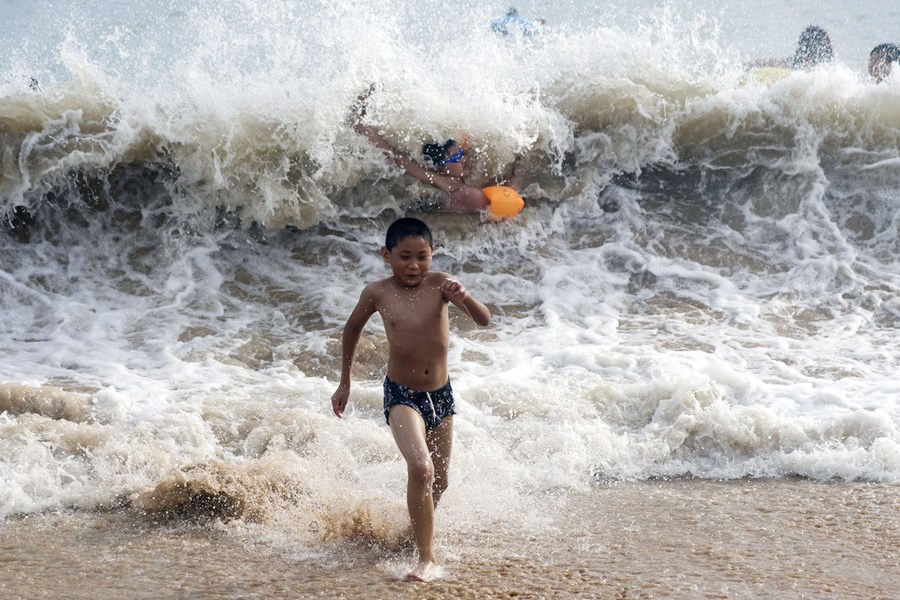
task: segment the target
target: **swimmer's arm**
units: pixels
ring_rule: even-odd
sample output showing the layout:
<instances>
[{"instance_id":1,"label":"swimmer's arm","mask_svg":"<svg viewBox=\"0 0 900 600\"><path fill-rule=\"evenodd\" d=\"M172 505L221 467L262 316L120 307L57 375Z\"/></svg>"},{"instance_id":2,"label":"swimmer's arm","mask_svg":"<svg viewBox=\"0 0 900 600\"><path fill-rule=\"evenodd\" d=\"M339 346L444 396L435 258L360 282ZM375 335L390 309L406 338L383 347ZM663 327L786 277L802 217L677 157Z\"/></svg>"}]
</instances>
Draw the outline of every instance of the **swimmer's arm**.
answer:
<instances>
[{"instance_id":1,"label":"swimmer's arm","mask_svg":"<svg viewBox=\"0 0 900 600\"><path fill-rule=\"evenodd\" d=\"M376 310L376 295L371 284L363 290L356 306L347 321L343 329L341 346L342 354L340 384L331 399L334 413L339 417L341 417L349 400L352 367L357 346L363 329L365 325Z\"/></svg>"},{"instance_id":2,"label":"swimmer's arm","mask_svg":"<svg viewBox=\"0 0 900 600\"><path fill-rule=\"evenodd\" d=\"M447 193L452 193L465 185L453 178L438 174L425 168L405 153L396 148L380 133L376 127L362 123L362 119L366 116L368 98L374 90L374 83L367 90L358 97L353 109L354 120L353 127L356 132L366 137L374 145L386 153L391 161L409 175L414 177Z\"/></svg>"},{"instance_id":3,"label":"swimmer's arm","mask_svg":"<svg viewBox=\"0 0 900 600\"><path fill-rule=\"evenodd\" d=\"M362 119L366 116L368 97L374 92L374 84L371 84L368 89L359 96L352 109L354 131L364 136L374 145L385 152L392 162L407 172L415 170L415 165L424 170L421 166L416 164L409 156L396 148L380 133L376 127L362 123Z\"/></svg>"},{"instance_id":4,"label":"swimmer's arm","mask_svg":"<svg viewBox=\"0 0 900 600\"><path fill-rule=\"evenodd\" d=\"M441 290L446 298L472 318L474 322L480 326L485 326L489 324L491 316L489 309L482 303L473 297L459 281L453 279L449 277L441 283Z\"/></svg>"},{"instance_id":5,"label":"swimmer's arm","mask_svg":"<svg viewBox=\"0 0 900 600\"><path fill-rule=\"evenodd\" d=\"M792 65L790 59L782 58L771 58L767 59L756 59L748 61L744 64L745 69L762 68L788 68Z\"/></svg>"},{"instance_id":6,"label":"swimmer's arm","mask_svg":"<svg viewBox=\"0 0 900 600\"><path fill-rule=\"evenodd\" d=\"M358 133L367 137L372 144L385 152L390 160L407 174L427 184L449 193L458 190L463 184L457 180L433 172L425 168L406 154L393 146L381 135L376 127L356 122L353 129Z\"/></svg>"}]
</instances>

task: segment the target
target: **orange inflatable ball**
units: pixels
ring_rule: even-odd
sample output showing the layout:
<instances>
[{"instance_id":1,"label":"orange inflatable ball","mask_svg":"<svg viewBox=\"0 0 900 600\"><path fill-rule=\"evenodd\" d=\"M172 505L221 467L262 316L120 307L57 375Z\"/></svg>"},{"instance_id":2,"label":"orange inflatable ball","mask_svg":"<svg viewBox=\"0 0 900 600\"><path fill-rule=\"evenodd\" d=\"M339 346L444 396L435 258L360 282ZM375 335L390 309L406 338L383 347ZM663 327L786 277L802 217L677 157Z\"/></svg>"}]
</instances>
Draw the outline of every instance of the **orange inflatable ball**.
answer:
<instances>
[{"instance_id":1,"label":"orange inflatable ball","mask_svg":"<svg viewBox=\"0 0 900 600\"><path fill-rule=\"evenodd\" d=\"M506 186L490 186L482 189L489 202L489 211L492 217L498 219L514 217L524 208L524 201L513 188Z\"/></svg>"}]
</instances>

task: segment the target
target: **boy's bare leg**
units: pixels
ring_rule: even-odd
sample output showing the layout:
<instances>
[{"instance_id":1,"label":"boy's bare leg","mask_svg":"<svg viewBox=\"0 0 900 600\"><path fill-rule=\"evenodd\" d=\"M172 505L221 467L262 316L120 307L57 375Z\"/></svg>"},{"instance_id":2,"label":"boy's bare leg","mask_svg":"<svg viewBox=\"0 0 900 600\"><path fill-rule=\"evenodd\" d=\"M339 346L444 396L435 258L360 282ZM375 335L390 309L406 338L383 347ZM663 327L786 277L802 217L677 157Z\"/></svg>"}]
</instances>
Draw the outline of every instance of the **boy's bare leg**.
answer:
<instances>
[{"instance_id":1,"label":"boy's bare leg","mask_svg":"<svg viewBox=\"0 0 900 600\"><path fill-rule=\"evenodd\" d=\"M430 452L435 473L432 489L432 495L435 511L443 494L446 490L449 482L448 475L453 439L453 415L444 418L439 426L426 434L426 442ZM410 544L415 542L414 531L411 524L406 534Z\"/></svg>"},{"instance_id":2,"label":"boy's bare leg","mask_svg":"<svg viewBox=\"0 0 900 600\"><path fill-rule=\"evenodd\" d=\"M433 489L435 470L426 440L425 424L421 416L413 409L404 405L395 405L390 409L389 418L390 427L396 443L407 464L408 481L407 486L407 503L419 555L418 565L405 577L409 580L428 582L438 570L433 548L434 510Z\"/></svg>"},{"instance_id":3,"label":"boy's bare leg","mask_svg":"<svg viewBox=\"0 0 900 600\"><path fill-rule=\"evenodd\" d=\"M442 495L447 488L449 481L448 476L453 440L453 415L444 418L436 428L426 434L426 439L434 467L433 501L436 509Z\"/></svg>"}]
</instances>

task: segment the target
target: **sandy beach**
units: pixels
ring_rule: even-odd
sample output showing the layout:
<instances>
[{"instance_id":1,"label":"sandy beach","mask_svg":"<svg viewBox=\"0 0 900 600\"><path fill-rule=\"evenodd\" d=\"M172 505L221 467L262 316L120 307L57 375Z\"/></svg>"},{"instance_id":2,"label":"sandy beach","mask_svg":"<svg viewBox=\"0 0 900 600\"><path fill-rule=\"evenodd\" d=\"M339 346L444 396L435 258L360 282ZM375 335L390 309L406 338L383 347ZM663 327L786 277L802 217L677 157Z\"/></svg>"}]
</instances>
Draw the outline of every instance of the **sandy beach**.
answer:
<instances>
[{"instance_id":1,"label":"sandy beach","mask_svg":"<svg viewBox=\"0 0 900 600\"><path fill-rule=\"evenodd\" d=\"M548 499L554 513L549 525L539 532L524 532L501 526L462 532L445 522L437 540L444 566L442 578L426 585L399 581L412 556L408 550L350 540L325 545L321 553L275 546L224 523L190 524L156 523L127 509L109 512L71 512L9 520L1 528L0 596L10 598L447 598L894 598L900 583L900 484L818 483L805 480L746 480L731 482L678 480L602 484L588 492Z\"/></svg>"}]
</instances>

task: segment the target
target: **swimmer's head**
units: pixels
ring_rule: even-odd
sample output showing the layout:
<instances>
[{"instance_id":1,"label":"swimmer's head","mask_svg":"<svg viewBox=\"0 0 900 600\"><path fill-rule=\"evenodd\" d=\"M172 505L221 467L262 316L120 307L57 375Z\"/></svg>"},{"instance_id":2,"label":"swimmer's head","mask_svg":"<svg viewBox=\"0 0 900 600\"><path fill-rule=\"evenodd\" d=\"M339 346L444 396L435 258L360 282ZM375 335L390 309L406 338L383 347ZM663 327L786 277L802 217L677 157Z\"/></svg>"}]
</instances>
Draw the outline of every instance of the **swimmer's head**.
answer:
<instances>
[{"instance_id":1,"label":"swimmer's head","mask_svg":"<svg viewBox=\"0 0 900 600\"><path fill-rule=\"evenodd\" d=\"M449 139L441 144L434 143L426 144L424 145L422 150L424 157L430 160L433 166L437 167L441 165L446 157L447 152L457 143L454 139Z\"/></svg>"},{"instance_id":2,"label":"swimmer's head","mask_svg":"<svg viewBox=\"0 0 900 600\"><path fill-rule=\"evenodd\" d=\"M821 63L828 62L833 59L833 47L829 36L825 30L817 26L808 26L800 35L795 53L792 62L793 67L799 69L810 69Z\"/></svg>"},{"instance_id":3,"label":"swimmer's head","mask_svg":"<svg viewBox=\"0 0 900 600\"><path fill-rule=\"evenodd\" d=\"M900 62L900 48L895 44L886 43L877 46L871 51L868 66L868 71L870 75L876 82L880 82L890 75L892 67L892 63Z\"/></svg>"},{"instance_id":4,"label":"swimmer's head","mask_svg":"<svg viewBox=\"0 0 900 600\"><path fill-rule=\"evenodd\" d=\"M422 237L430 246L434 247L432 233L428 225L418 219L409 217L405 217L396 220L390 225L387 231L385 241L385 248L389 251L396 247L402 240L408 237Z\"/></svg>"}]
</instances>

